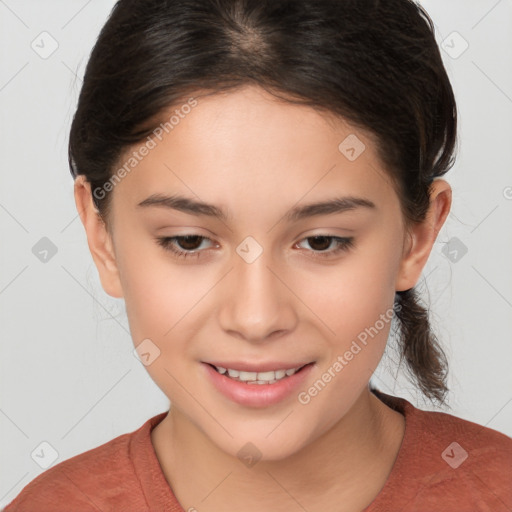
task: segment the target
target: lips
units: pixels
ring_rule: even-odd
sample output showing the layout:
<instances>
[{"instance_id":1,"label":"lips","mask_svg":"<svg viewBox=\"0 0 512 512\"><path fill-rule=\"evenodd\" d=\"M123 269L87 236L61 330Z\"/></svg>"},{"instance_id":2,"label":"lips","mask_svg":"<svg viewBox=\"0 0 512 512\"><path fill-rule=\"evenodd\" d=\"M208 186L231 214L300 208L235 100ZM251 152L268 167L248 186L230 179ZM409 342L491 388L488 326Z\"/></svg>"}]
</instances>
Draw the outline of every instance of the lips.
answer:
<instances>
[{"instance_id":1,"label":"lips","mask_svg":"<svg viewBox=\"0 0 512 512\"><path fill-rule=\"evenodd\" d=\"M314 362L303 365L301 369L289 376L269 382L262 381L252 382L245 382L237 380L219 372L215 368L213 364L203 362L201 366L203 367L207 378L214 388L228 399L241 405L258 408L271 406L290 398L305 382L315 366ZM257 365L243 365L235 363L222 363L235 366L249 368L270 368L270 371L274 368L281 366L281 369L293 366L288 363L275 363L269 364L270 363ZM296 364L299 368L301 363Z\"/></svg>"},{"instance_id":2,"label":"lips","mask_svg":"<svg viewBox=\"0 0 512 512\"><path fill-rule=\"evenodd\" d=\"M220 374L239 381L250 383L266 384L271 384L277 381L290 376L300 371L305 365L299 368L286 370L282 369L276 371L256 372L239 371L234 369L214 366L210 365Z\"/></svg>"},{"instance_id":3,"label":"lips","mask_svg":"<svg viewBox=\"0 0 512 512\"><path fill-rule=\"evenodd\" d=\"M280 361L267 362L263 363L254 363L243 361L222 362L220 361L203 361L212 366L248 372L265 372L283 370L299 369L306 365L315 362L313 361L309 361L293 363Z\"/></svg>"}]
</instances>

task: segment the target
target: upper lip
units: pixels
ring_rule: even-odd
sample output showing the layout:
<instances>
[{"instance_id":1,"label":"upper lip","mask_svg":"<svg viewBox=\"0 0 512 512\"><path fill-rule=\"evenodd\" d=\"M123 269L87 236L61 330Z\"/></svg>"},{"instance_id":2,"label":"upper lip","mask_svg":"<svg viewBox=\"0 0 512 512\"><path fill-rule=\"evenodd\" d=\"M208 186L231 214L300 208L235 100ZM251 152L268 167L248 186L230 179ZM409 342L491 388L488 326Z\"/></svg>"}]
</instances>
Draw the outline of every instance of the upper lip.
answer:
<instances>
[{"instance_id":1,"label":"upper lip","mask_svg":"<svg viewBox=\"0 0 512 512\"><path fill-rule=\"evenodd\" d=\"M262 372L293 369L297 369L314 361L294 363L276 361L270 362L265 362L256 364L243 361L224 362L214 361L205 361L205 363L228 369L232 369L249 372Z\"/></svg>"}]
</instances>

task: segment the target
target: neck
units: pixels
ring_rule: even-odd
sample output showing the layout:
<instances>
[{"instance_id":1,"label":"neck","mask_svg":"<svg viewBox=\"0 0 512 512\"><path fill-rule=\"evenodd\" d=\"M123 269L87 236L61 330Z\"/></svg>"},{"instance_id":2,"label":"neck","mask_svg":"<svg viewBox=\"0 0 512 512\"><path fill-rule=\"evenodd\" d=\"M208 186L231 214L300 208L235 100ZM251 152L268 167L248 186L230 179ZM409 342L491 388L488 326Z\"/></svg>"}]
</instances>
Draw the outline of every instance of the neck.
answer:
<instances>
[{"instance_id":1,"label":"neck","mask_svg":"<svg viewBox=\"0 0 512 512\"><path fill-rule=\"evenodd\" d=\"M384 404L366 388L343 418L311 443L283 460L261 460L252 466L245 466L238 458L224 452L178 410L172 408L167 416L152 432L152 441L164 474L175 495L185 510L194 509L211 512L243 509L247 512L264 510L283 511L300 504L307 510L348 510L361 510L373 500L385 483L400 447L405 427L404 417Z\"/></svg>"}]
</instances>

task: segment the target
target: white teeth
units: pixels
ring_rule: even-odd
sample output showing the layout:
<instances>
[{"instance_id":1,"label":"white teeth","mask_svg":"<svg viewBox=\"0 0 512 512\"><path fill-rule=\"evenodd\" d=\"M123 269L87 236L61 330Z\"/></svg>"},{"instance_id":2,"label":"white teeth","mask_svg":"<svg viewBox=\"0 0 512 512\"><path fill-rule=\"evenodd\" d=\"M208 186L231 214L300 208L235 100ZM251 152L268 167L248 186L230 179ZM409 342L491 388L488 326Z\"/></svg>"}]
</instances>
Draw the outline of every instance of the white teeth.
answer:
<instances>
[{"instance_id":1,"label":"white teeth","mask_svg":"<svg viewBox=\"0 0 512 512\"><path fill-rule=\"evenodd\" d=\"M273 371L268 371L266 372L259 372L257 375L258 380L267 381L274 380L275 378L275 372Z\"/></svg>"},{"instance_id":2,"label":"white teeth","mask_svg":"<svg viewBox=\"0 0 512 512\"><path fill-rule=\"evenodd\" d=\"M219 373L228 375L235 380L239 380L248 384L272 384L277 381L292 375L297 372L300 368L273 371L259 372L249 372L223 368L224 367L215 366L215 367Z\"/></svg>"},{"instance_id":3,"label":"white teeth","mask_svg":"<svg viewBox=\"0 0 512 512\"><path fill-rule=\"evenodd\" d=\"M286 370L279 370L275 372L275 377L276 379L280 379L284 377L286 374Z\"/></svg>"},{"instance_id":4,"label":"white teeth","mask_svg":"<svg viewBox=\"0 0 512 512\"><path fill-rule=\"evenodd\" d=\"M252 372L240 371L239 374L239 379L242 381L251 381L258 380L258 376L257 372Z\"/></svg>"}]
</instances>

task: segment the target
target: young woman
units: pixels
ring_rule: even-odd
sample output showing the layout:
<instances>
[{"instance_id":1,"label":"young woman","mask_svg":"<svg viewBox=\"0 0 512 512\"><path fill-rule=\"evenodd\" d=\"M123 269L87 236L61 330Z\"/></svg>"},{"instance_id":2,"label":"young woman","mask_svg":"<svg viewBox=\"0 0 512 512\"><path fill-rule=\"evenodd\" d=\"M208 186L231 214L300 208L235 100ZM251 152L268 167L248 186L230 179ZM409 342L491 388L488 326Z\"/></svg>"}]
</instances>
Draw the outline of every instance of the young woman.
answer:
<instances>
[{"instance_id":1,"label":"young woman","mask_svg":"<svg viewBox=\"0 0 512 512\"><path fill-rule=\"evenodd\" d=\"M442 177L454 163L457 116L453 92L437 47L430 18L419 5L406 0L123 0L117 3L91 54L70 135L69 152L76 203L105 292L125 300L133 342L148 373L170 400L170 410L148 420L141 428L54 466L28 484L5 511L45 510L196 511L204 512L259 511L358 512L399 511L510 511L512 507L512 441L506 435L445 413L424 411L368 385L386 347L393 317L399 321L399 348L418 386L427 397L442 404L446 394L447 360L429 325L428 315L414 289L451 206L451 187Z\"/></svg>"}]
</instances>

